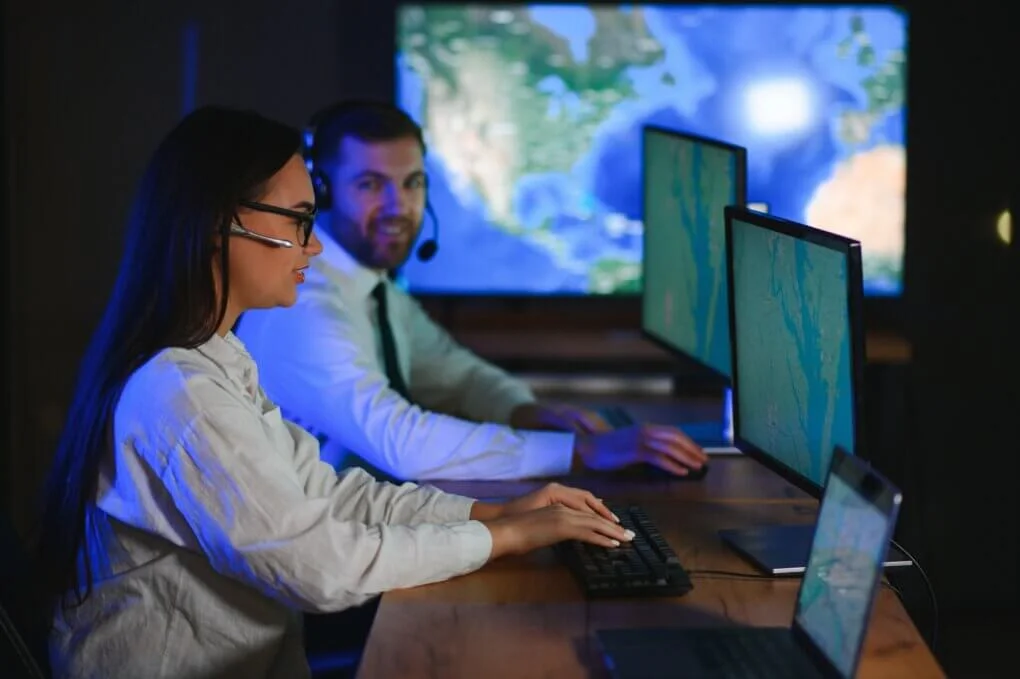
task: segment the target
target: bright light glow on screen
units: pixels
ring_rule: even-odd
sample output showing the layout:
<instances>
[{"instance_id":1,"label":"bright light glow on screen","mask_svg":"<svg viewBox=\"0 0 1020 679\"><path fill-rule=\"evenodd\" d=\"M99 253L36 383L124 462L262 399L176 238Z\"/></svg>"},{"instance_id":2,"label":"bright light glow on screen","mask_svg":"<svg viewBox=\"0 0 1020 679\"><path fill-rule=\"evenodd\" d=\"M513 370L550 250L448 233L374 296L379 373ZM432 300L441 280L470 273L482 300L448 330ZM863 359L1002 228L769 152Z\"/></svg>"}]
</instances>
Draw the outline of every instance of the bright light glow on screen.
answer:
<instances>
[{"instance_id":1,"label":"bright light glow on screen","mask_svg":"<svg viewBox=\"0 0 1020 679\"><path fill-rule=\"evenodd\" d=\"M813 95L807 83L802 79L794 77L786 77L767 80L752 84L746 91L746 112L752 129L759 135L768 136L799 133L809 129L818 114Z\"/></svg>"},{"instance_id":2,"label":"bright light glow on screen","mask_svg":"<svg viewBox=\"0 0 1020 679\"><path fill-rule=\"evenodd\" d=\"M640 292L643 224L639 133L646 122L724 141L748 148L748 202L768 204L771 213L856 238L863 242L865 291L870 294L898 294L901 289L906 166L905 121L906 17L897 10L883 6L511 5L499 7L449 4L401 7L398 22L398 102L423 124L428 140L432 203L443 225L440 253L427 265L412 258L403 273L413 291L453 294L591 294Z\"/></svg>"}]
</instances>

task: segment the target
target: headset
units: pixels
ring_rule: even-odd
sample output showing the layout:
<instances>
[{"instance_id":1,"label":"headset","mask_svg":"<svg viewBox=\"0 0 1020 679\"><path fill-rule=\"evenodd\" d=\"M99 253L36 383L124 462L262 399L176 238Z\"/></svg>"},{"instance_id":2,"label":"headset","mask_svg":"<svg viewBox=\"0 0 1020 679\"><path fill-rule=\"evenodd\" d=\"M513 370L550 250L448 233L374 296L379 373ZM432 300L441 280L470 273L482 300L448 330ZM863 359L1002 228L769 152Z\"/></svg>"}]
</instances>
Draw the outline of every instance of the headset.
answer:
<instances>
[{"instance_id":1,"label":"headset","mask_svg":"<svg viewBox=\"0 0 1020 679\"><path fill-rule=\"evenodd\" d=\"M408 115L394 105L378 101L356 100L343 102L322 110L313 115L304 133L303 155L312 181L316 199L316 207L320 210L329 210L332 205L332 191L328 174L316 165L315 160L318 150L316 143L316 134L318 129L325 124L335 125L338 129L337 137L342 139L346 126L343 119L359 114L369 113L374 110L389 113L398 113L403 116ZM415 251L418 261L427 262L434 258L438 251L439 224L427 194L428 184L426 183L425 212L432 222L432 236L421 242ZM416 125L416 139L421 146L423 157L426 153L426 146L421 128Z\"/></svg>"}]
</instances>

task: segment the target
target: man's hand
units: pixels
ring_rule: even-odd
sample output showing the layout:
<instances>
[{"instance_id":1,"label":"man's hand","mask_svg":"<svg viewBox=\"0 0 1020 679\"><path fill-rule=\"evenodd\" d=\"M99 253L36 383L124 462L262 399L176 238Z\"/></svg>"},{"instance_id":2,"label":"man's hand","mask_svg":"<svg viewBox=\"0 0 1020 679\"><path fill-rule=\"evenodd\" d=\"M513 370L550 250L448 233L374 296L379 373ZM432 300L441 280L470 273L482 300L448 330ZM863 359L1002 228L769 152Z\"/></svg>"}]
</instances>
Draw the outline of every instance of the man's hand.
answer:
<instances>
[{"instance_id":1,"label":"man's hand","mask_svg":"<svg viewBox=\"0 0 1020 679\"><path fill-rule=\"evenodd\" d=\"M680 476L687 476L689 468L700 469L708 460L704 451L680 430L674 427L653 425L643 425L630 427L596 435L578 436L575 446L575 455L585 467L596 470L613 470L641 462L649 463Z\"/></svg>"},{"instance_id":2,"label":"man's hand","mask_svg":"<svg viewBox=\"0 0 1020 679\"><path fill-rule=\"evenodd\" d=\"M581 434L592 434L610 431L610 426L597 414L588 410L566 404L553 404L529 403L517 406L511 414L510 425L516 429L535 430L555 430L573 432Z\"/></svg>"}]
</instances>

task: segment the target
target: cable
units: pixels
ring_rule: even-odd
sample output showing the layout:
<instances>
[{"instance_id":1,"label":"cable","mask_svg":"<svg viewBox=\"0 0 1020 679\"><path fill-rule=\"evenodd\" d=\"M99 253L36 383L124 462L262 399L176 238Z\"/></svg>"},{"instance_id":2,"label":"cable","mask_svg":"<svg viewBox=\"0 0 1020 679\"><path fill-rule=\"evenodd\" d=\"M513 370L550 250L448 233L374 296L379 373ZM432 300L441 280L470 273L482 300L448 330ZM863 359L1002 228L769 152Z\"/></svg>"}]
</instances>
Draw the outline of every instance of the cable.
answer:
<instances>
[{"instance_id":1,"label":"cable","mask_svg":"<svg viewBox=\"0 0 1020 679\"><path fill-rule=\"evenodd\" d=\"M708 579L716 578L721 579L771 580L781 580L782 578L767 574L743 573L719 570L705 569L688 571L688 575L692 577L702 577ZM882 580L881 585L893 592L896 596L902 600L902 592L894 585L886 580Z\"/></svg>"},{"instance_id":2,"label":"cable","mask_svg":"<svg viewBox=\"0 0 1020 679\"><path fill-rule=\"evenodd\" d=\"M891 544L902 552L912 563L916 567L922 578L927 589L932 608L932 627L929 639L929 645L933 655L935 652L938 632L939 616L936 595L933 587L929 579L927 574L917 559L901 545L894 540L891 540Z\"/></svg>"},{"instance_id":3,"label":"cable","mask_svg":"<svg viewBox=\"0 0 1020 679\"><path fill-rule=\"evenodd\" d=\"M776 576L769 574L743 573L720 570L706 569L694 570L688 571L688 575L692 577L716 578L731 579L764 580L777 580Z\"/></svg>"},{"instance_id":4,"label":"cable","mask_svg":"<svg viewBox=\"0 0 1020 679\"><path fill-rule=\"evenodd\" d=\"M894 593L903 604L903 596L901 591L897 587L886 580L881 580L880 582L883 587L885 587Z\"/></svg>"},{"instance_id":5,"label":"cable","mask_svg":"<svg viewBox=\"0 0 1020 679\"><path fill-rule=\"evenodd\" d=\"M935 653L938 625L938 608L934 590L926 573L916 558L900 545L893 540L891 544L901 551L913 564L918 570L927 588L932 607L933 621L932 629L929 638L929 644L932 652ZM730 571L709 569L688 570L689 577L747 580L773 580L782 579L770 574L743 573ZM900 589L888 582L883 580L881 584L893 592L902 603L903 595Z\"/></svg>"}]
</instances>

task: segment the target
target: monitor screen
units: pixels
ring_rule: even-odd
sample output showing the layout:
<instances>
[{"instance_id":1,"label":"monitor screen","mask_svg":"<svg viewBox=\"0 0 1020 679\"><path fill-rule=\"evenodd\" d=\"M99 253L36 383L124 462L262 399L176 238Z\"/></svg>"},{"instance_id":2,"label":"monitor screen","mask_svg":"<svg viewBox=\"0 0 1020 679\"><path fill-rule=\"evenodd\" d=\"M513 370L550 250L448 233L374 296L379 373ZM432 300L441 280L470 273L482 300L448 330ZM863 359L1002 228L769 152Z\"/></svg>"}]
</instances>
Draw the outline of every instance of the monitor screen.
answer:
<instances>
[{"instance_id":1,"label":"monitor screen","mask_svg":"<svg viewBox=\"0 0 1020 679\"><path fill-rule=\"evenodd\" d=\"M644 190L644 217L642 326L644 331L673 350L692 358L728 379L730 375L730 351L724 209L727 205L744 205L746 151L742 148L694 136L646 126L642 143L642 171Z\"/></svg>"},{"instance_id":2,"label":"monitor screen","mask_svg":"<svg viewBox=\"0 0 1020 679\"><path fill-rule=\"evenodd\" d=\"M844 678L851 679L867 625L877 579L886 552L891 531L891 518L863 497L840 476L831 475L819 513L813 545L797 600L796 622Z\"/></svg>"},{"instance_id":3,"label":"monitor screen","mask_svg":"<svg viewBox=\"0 0 1020 679\"><path fill-rule=\"evenodd\" d=\"M855 241L758 213L727 207L728 264L730 277L734 424L736 444L815 496L824 486L834 446L840 446L852 454L860 455L863 348L860 247Z\"/></svg>"},{"instance_id":4,"label":"monitor screen","mask_svg":"<svg viewBox=\"0 0 1020 679\"><path fill-rule=\"evenodd\" d=\"M905 86L907 18L900 10L880 5L773 5L507 4L430 4L400 6L397 17L397 101L423 125L429 147L430 199L442 225L440 253L428 264L412 259L402 273L412 291L425 294L498 296L638 294L641 286L642 215L640 141L642 125L650 123L727 141L749 149L747 201L767 204L770 213L857 238L865 244L865 290L871 294L898 294L901 288L905 181Z\"/></svg>"}]
</instances>

